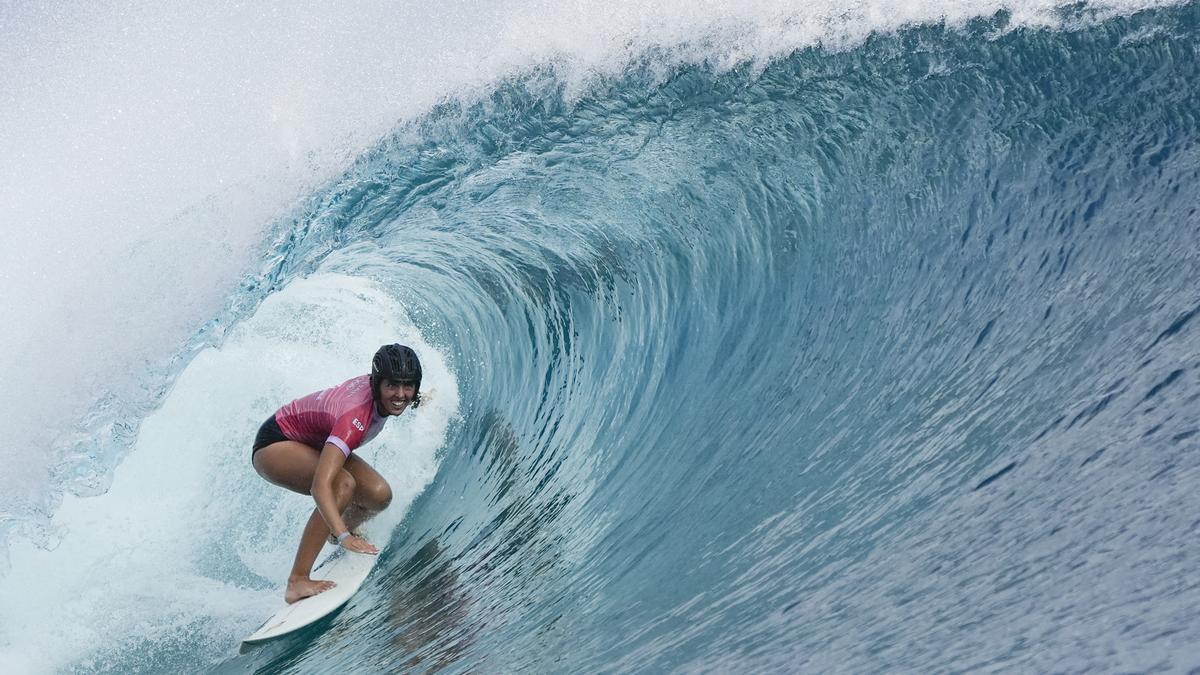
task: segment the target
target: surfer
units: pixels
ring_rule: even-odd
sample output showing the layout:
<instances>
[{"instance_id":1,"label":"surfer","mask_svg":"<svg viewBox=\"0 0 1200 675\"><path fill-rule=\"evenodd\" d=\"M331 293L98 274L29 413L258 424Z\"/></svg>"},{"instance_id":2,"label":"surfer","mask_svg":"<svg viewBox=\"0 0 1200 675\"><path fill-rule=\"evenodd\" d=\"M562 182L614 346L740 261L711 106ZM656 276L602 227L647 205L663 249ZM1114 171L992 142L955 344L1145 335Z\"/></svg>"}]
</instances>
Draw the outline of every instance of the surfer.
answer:
<instances>
[{"instance_id":1,"label":"surfer","mask_svg":"<svg viewBox=\"0 0 1200 675\"><path fill-rule=\"evenodd\" d=\"M380 347L372 359L371 374L358 376L331 388L310 394L284 405L261 425L253 445L252 464L260 476L274 484L314 498L316 506L303 532L284 597L288 604L333 588L333 581L310 579L311 569L326 539L354 552L377 555L378 549L356 533L356 527L389 505L393 492L384 478L352 451L376 437L389 416L400 416L409 406L418 406L422 369L416 353L405 345L391 344Z\"/></svg>"}]
</instances>

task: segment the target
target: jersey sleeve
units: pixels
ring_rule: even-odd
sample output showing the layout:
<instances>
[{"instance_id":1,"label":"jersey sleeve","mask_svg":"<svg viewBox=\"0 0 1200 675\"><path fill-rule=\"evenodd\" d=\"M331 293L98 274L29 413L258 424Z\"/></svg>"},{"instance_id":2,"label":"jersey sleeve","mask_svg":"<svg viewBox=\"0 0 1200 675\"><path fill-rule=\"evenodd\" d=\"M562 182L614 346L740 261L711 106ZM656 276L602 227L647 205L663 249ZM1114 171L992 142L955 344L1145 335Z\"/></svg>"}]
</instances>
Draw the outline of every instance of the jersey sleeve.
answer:
<instances>
[{"instance_id":1,"label":"jersey sleeve","mask_svg":"<svg viewBox=\"0 0 1200 675\"><path fill-rule=\"evenodd\" d=\"M352 410L344 414L336 420L328 438L325 442L335 444L347 457L361 444L369 426L372 420L370 409L364 410Z\"/></svg>"}]
</instances>

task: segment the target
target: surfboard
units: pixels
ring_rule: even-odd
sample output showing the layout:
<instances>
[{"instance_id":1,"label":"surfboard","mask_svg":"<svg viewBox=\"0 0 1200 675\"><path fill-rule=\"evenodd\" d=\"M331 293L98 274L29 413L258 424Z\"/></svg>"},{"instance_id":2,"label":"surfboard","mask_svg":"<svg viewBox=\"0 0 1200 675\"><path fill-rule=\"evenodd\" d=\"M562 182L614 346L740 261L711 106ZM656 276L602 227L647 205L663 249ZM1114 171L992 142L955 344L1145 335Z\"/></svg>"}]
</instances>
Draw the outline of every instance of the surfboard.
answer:
<instances>
[{"instance_id":1,"label":"surfboard","mask_svg":"<svg viewBox=\"0 0 1200 675\"><path fill-rule=\"evenodd\" d=\"M332 580L337 584L334 588L283 607L277 611L257 630L243 640L243 644L256 644L284 636L306 627L336 611L350 599L363 583L378 559L377 555L355 553L339 547L313 570L312 578Z\"/></svg>"}]
</instances>

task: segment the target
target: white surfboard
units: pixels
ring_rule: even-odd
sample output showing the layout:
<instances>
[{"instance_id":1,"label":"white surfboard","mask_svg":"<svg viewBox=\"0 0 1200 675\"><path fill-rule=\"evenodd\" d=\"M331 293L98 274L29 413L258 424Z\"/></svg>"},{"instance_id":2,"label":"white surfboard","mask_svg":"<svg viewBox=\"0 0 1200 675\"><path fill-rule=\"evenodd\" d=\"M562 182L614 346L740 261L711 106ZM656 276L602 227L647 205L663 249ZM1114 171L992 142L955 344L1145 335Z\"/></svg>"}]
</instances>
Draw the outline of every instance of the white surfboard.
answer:
<instances>
[{"instance_id":1,"label":"white surfboard","mask_svg":"<svg viewBox=\"0 0 1200 675\"><path fill-rule=\"evenodd\" d=\"M339 547L313 571L312 578L332 580L337 584L334 588L285 606L277 611L255 632L242 641L246 644L260 643L289 634L305 627L332 613L345 604L364 582L377 560L378 555L360 554Z\"/></svg>"}]
</instances>

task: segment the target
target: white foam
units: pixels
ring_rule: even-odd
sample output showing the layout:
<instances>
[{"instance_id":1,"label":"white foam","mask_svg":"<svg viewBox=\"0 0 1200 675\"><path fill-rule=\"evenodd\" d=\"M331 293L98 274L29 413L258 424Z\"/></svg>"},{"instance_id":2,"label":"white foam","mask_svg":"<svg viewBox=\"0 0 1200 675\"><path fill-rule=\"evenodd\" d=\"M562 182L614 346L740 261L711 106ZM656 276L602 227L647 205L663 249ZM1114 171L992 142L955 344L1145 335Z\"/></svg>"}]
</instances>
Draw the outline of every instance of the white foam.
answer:
<instances>
[{"instance_id":1,"label":"white foam","mask_svg":"<svg viewBox=\"0 0 1200 675\"><path fill-rule=\"evenodd\" d=\"M425 389L438 392L426 405L391 421L378 437L359 452L391 482L394 505L367 528L369 537L385 542L413 498L432 480L437 468L436 453L459 406L456 384L441 355L417 334L394 299L364 280L336 275L324 275L295 283L266 301L253 318L236 330L221 349L206 349L192 361L158 410L144 421L134 449L117 471L110 492L95 498L66 497L52 523L62 535L53 550L43 550L23 541L12 548L12 572L0 582L0 663L19 665L18 671L55 671L90 657L97 649L120 649L142 639L163 639L186 629L197 644L196 654L216 658L233 653L242 634L250 632L279 602L298 538L312 507L311 499L268 484L250 467L250 445L259 424L285 401L365 372L377 345L398 340L411 345L422 355Z\"/></svg>"}]
</instances>

